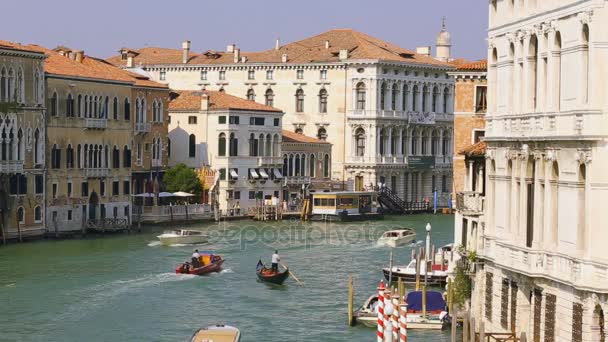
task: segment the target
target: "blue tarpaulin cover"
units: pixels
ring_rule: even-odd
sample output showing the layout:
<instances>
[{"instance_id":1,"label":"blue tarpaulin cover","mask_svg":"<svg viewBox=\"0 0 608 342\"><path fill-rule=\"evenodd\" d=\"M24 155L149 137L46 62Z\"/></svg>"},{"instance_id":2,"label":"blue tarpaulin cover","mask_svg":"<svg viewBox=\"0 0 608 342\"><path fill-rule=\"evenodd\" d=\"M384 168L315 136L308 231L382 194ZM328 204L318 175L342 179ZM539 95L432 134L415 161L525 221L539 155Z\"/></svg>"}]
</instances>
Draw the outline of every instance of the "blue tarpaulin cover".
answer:
<instances>
[{"instance_id":1,"label":"blue tarpaulin cover","mask_svg":"<svg viewBox=\"0 0 608 342\"><path fill-rule=\"evenodd\" d=\"M427 304L426 302L427 311L431 312L434 311L444 311L446 307L446 304L441 293L436 291L427 291ZM422 311L422 291L413 291L407 294L406 301L408 305L408 311Z\"/></svg>"}]
</instances>

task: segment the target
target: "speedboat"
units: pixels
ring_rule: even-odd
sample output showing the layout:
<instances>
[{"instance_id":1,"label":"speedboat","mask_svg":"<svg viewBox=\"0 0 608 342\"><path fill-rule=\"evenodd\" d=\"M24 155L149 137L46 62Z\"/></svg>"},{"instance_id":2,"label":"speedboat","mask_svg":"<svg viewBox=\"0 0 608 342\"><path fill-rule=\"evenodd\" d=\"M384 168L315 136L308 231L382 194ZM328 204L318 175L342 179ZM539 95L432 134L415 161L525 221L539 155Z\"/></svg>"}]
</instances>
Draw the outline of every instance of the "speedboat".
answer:
<instances>
[{"instance_id":1,"label":"speedboat","mask_svg":"<svg viewBox=\"0 0 608 342\"><path fill-rule=\"evenodd\" d=\"M202 253L198 261L197 265L190 262L186 262L178 266L175 270L176 274L180 274L203 275L214 272L219 272L223 263L225 260L221 256L207 253ZM193 262L196 260L193 258Z\"/></svg>"},{"instance_id":2,"label":"speedboat","mask_svg":"<svg viewBox=\"0 0 608 342\"><path fill-rule=\"evenodd\" d=\"M227 325L215 325L204 328L198 329L191 338L190 342L209 342L211 341L216 342L240 342L240 330L234 327Z\"/></svg>"},{"instance_id":3,"label":"speedboat","mask_svg":"<svg viewBox=\"0 0 608 342\"><path fill-rule=\"evenodd\" d=\"M399 278L406 283L412 284L416 283L416 260L412 260L407 266L393 266L391 270L387 267L382 269L386 280L397 281ZM447 281L447 273L448 267L445 265L433 264L431 268L427 271L426 263L420 263L420 283L424 282L426 272L427 285L433 285L444 286Z\"/></svg>"},{"instance_id":4,"label":"speedboat","mask_svg":"<svg viewBox=\"0 0 608 342\"><path fill-rule=\"evenodd\" d=\"M191 244L204 243L208 242L208 235L202 231L194 230L172 230L170 231L166 231L162 234L156 237L160 240L162 245L187 244Z\"/></svg>"},{"instance_id":5,"label":"speedboat","mask_svg":"<svg viewBox=\"0 0 608 342\"><path fill-rule=\"evenodd\" d=\"M443 246L438 249L435 254L435 262L436 264L440 264L442 259L442 253L443 255L443 261L446 262L451 259L452 253L455 253L453 243L451 243Z\"/></svg>"},{"instance_id":6,"label":"speedboat","mask_svg":"<svg viewBox=\"0 0 608 342\"><path fill-rule=\"evenodd\" d=\"M408 329L443 329L449 321L450 317L445 310L446 304L441 293L436 291L427 291L426 316L423 316L422 307L422 291L412 291L406 295L405 301L408 305L406 321ZM378 315L377 309L378 301L378 295L374 294L368 298L365 302L354 314L357 323L372 328L377 327Z\"/></svg>"},{"instance_id":7,"label":"speedboat","mask_svg":"<svg viewBox=\"0 0 608 342\"><path fill-rule=\"evenodd\" d=\"M416 236L416 232L410 228L404 229L387 231L378 239L377 244L380 245L385 245L391 247L396 247L406 245L411 243L415 241Z\"/></svg>"}]
</instances>

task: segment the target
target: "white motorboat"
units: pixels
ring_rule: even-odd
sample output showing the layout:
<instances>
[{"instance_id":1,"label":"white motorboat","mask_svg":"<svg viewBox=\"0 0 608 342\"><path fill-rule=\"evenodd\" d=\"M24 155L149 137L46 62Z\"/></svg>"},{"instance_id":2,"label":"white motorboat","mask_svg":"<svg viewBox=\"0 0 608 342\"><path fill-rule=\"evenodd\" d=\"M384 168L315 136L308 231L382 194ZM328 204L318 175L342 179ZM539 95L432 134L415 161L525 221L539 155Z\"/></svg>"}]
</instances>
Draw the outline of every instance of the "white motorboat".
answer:
<instances>
[{"instance_id":1,"label":"white motorboat","mask_svg":"<svg viewBox=\"0 0 608 342\"><path fill-rule=\"evenodd\" d=\"M216 325L197 330L192 337L190 341L193 342L240 342L240 330L234 327L227 325Z\"/></svg>"},{"instance_id":2,"label":"white motorboat","mask_svg":"<svg viewBox=\"0 0 608 342\"><path fill-rule=\"evenodd\" d=\"M387 267L382 269L386 280L397 281L400 277L405 283L409 283L411 284L416 283L416 260L412 260L407 266L394 266L391 270ZM433 285L444 286L447 281L447 265L433 264L431 269L427 271L425 263L423 261L420 265L420 281L424 283L425 272L427 277L427 285Z\"/></svg>"},{"instance_id":3,"label":"white motorboat","mask_svg":"<svg viewBox=\"0 0 608 342\"><path fill-rule=\"evenodd\" d=\"M452 259L452 253L455 253L454 249L454 245L451 243L443 246L438 249L435 254L435 263L437 264L441 264L442 256L443 253L443 259L444 263L446 263L450 260ZM453 256L456 257L456 254Z\"/></svg>"},{"instance_id":4,"label":"white motorboat","mask_svg":"<svg viewBox=\"0 0 608 342\"><path fill-rule=\"evenodd\" d=\"M191 244L204 243L208 242L208 235L201 231L195 230L173 230L171 231L167 231L162 234L157 236L160 241L162 245L187 244Z\"/></svg>"},{"instance_id":5,"label":"white motorboat","mask_svg":"<svg viewBox=\"0 0 608 342\"><path fill-rule=\"evenodd\" d=\"M410 228L404 229L387 231L378 239L377 244L383 246L385 245L391 247L396 247L400 246L407 245L415 241L416 236L416 232Z\"/></svg>"}]
</instances>

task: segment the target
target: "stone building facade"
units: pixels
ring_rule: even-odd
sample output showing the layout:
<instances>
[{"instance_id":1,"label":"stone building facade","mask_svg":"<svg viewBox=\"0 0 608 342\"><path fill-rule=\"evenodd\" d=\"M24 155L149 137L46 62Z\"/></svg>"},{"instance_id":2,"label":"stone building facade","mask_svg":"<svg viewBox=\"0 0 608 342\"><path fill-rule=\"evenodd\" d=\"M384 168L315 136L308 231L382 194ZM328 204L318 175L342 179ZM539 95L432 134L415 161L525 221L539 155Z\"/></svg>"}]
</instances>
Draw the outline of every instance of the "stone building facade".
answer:
<instances>
[{"instance_id":1,"label":"stone building facade","mask_svg":"<svg viewBox=\"0 0 608 342\"><path fill-rule=\"evenodd\" d=\"M0 133L1 137L0 152L0 204L1 234L3 240L43 235L45 231L45 205L44 201L45 189L44 181L46 132L45 125L45 110L44 77L45 55L33 47L0 40Z\"/></svg>"},{"instance_id":2,"label":"stone building facade","mask_svg":"<svg viewBox=\"0 0 608 342\"><path fill-rule=\"evenodd\" d=\"M485 227L477 242L477 252L485 266L477 272L473 306L476 317L485 321L486 330L525 332L531 341L605 341L604 316L608 306L608 287L605 280L608 266L605 244L608 234L602 227L608 219L606 207L608 188L608 150L606 144L608 133L607 93L608 79L604 77L608 59L608 8L606 1L529 1L491 0L489 4L490 17L488 63L488 112L486 116L487 168Z\"/></svg>"},{"instance_id":3,"label":"stone building facade","mask_svg":"<svg viewBox=\"0 0 608 342\"><path fill-rule=\"evenodd\" d=\"M408 200L418 200L432 196L432 189L445 190L446 198L451 190L452 137L454 80L446 74L454 68L446 62L430 56L430 49L416 53L356 31L345 29L328 31L318 35L284 45L277 41L273 49L257 52L244 52L232 43L225 51L192 52L189 41L183 42L181 50L150 47L139 49L121 49L120 54L107 60L124 68L136 66L142 68L156 81L168 84L172 89L195 90L204 89L222 91L281 109L286 113L282 128L318 138L332 143L331 176L333 180L357 183L359 189L382 181ZM449 60L450 36L443 30L438 37L438 46L441 45L441 59ZM357 135L365 138L367 149L356 150Z\"/></svg>"}]
</instances>

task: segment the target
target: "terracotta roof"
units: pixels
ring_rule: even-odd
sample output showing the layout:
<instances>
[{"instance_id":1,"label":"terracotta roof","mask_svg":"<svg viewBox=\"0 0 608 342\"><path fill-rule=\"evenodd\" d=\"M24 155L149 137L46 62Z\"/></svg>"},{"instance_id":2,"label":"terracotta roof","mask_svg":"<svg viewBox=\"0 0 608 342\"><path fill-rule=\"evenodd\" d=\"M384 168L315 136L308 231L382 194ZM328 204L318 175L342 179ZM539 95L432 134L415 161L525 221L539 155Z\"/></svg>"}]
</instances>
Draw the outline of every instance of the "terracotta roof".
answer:
<instances>
[{"instance_id":1,"label":"terracotta roof","mask_svg":"<svg viewBox=\"0 0 608 342\"><path fill-rule=\"evenodd\" d=\"M282 130L283 142L309 143L330 144L329 142L325 141L312 137L286 130Z\"/></svg>"},{"instance_id":2,"label":"terracotta roof","mask_svg":"<svg viewBox=\"0 0 608 342\"><path fill-rule=\"evenodd\" d=\"M27 52L42 53L39 51L34 46L28 45L21 45L21 44L8 41L0 40L0 48L7 49L23 51Z\"/></svg>"},{"instance_id":3,"label":"terracotta roof","mask_svg":"<svg viewBox=\"0 0 608 342\"><path fill-rule=\"evenodd\" d=\"M458 152L459 154L464 155L468 157L481 157L485 156L486 150L487 145L485 141L481 141L469 146L462 149Z\"/></svg>"},{"instance_id":4,"label":"terracotta roof","mask_svg":"<svg viewBox=\"0 0 608 342\"><path fill-rule=\"evenodd\" d=\"M457 67L459 71L487 71L487 60L481 60L477 61L464 64L458 65Z\"/></svg>"},{"instance_id":5,"label":"terracotta roof","mask_svg":"<svg viewBox=\"0 0 608 342\"><path fill-rule=\"evenodd\" d=\"M282 112L282 110L239 97L227 94L225 92L215 91L181 91L175 94L178 95L170 102L169 107L170 110L200 110L201 106L201 98L203 94L207 94L209 97L209 110L244 110L251 111L274 112Z\"/></svg>"},{"instance_id":6,"label":"terracotta roof","mask_svg":"<svg viewBox=\"0 0 608 342\"><path fill-rule=\"evenodd\" d=\"M340 50L348 50L348 60L369 59L425 64L450 67L452 65L437 60L430 56L418 55L414 51L408 50L382 40L351 29L334 29L308 38L281 46L278 50L274 49L258 52L240 52L240 56L246 58L246 63L281 63L283 54L287 54L287 63L340 62L339 55ZM180 64L182 50L177 49L143 48L135 51L140 54L134 57L134 64ZM210 50L200 54L192 54L187 64L234 64L234 56L233 52L214 51ZM123 65L127 62L122 60L120 56L114 56L107 59L112 63L119 65ZM326 48L326 41L329 41L329 48Z\"/></svg>"},{"instance_id":7,"label":"terracotta roof","mask_svg":"<svg viewBox=\"0 0 608 342\"><path fill-rule=\"evenodd\" d=\"M159 83L151 80L148 76L143 75L125 70L122 70L130 76L135 80L135 86L146 87L151 87L158 88L169 89L168 85Z\"/></svg>"},{"instance_id":8,"label":"terracotta roof","mask_svg":"<svg viewBox=\"0 0 608 342\"><path fill-rule=\"evenodd\" d=\"M467 64L472 62L464 58L457 58L459 59L454 59L448 62L450 64L457 67L461 65Z\"/></svg>"}]
</instances>

